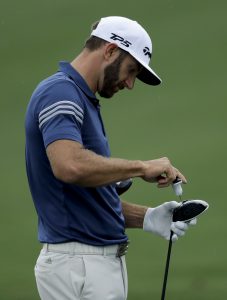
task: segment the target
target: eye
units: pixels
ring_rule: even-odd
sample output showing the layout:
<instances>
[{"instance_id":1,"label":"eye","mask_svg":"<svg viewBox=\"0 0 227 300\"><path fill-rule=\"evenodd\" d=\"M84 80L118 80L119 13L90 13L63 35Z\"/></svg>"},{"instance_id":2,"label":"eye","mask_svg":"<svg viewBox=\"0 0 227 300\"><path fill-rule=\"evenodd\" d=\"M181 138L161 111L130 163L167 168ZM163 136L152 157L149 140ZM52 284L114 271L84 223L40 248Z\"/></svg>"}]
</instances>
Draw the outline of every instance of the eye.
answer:
<instances>
[{"instance_id":1,"label":"eye","mask_svg":"<svg viewBox=\"0 0 227 300\"><path fill-rule=\"evenodd\" d=\"M138 71L138 69L134 67L129 67L128 69L128 73L132 75L132 74L136 74Z\"/></svg>"},{"instance_id":2,"label":"eye","mask_svg":"<svg viewBox=\"0 0 227 300\"><path fill-rule=\"evenodd\" d=\"M135 64L131 65L128 67L128 71L130 75L135 75L137 76L140 72L142 68L142 67L138 62L135 66Z\"/></svg>"}]
</instances>

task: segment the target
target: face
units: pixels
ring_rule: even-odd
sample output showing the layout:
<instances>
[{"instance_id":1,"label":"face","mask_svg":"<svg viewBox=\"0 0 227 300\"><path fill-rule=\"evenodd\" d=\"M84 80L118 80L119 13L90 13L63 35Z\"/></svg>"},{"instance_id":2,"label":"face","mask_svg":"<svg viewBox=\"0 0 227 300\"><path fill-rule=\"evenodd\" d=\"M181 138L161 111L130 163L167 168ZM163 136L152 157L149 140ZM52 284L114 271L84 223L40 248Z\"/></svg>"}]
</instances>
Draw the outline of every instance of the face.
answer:
<instances>
[{"instance_id":1,"label":"face","mask_svg":"<svg viewBox=\"0 0 227 300\"><path fill-rule=\"evenodd\" d=\"M124 89L125 87L131 89L133 88L134 82L138 74L140 69L140 65L139 64L131 55L123 53L119 55L115 61L105 68L104 73L104 78L102 86L99 92L99 96L106 98L111 98L114 94L120 90Z\"/></svg>"}]
</instances>

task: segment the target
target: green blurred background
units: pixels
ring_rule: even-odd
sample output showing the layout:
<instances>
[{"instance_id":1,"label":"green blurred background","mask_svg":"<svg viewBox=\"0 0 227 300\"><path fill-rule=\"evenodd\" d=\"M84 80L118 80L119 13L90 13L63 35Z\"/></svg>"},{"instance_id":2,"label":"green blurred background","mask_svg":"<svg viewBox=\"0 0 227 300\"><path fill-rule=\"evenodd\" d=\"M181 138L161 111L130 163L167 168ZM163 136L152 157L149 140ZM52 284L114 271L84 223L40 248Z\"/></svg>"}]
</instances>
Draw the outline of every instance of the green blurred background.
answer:
<instances>
[{"instance_id":1,"label":"green blurred background","mask_svg":"<svg viewBox=\"0 0 227 300\"><path fill-rule=\"evenodd\" d=\"M1 156L0 263L0 300L22 300L39 299L34 280L33 269L40 247L37 238L37 219L28 188L25 171L24 154L24 119L26 107L32 92L38 82L57 70L58 60L72 60L81 50L84 40L88 37L91 24L102 16L113 15L121 15L136 19L151 33L153 44L152 66L163 79L163 84L158 87L150 87L137 82L133 91L124 91L118 94L111 100L102 100L102 112L111 146L113 156L134 159L150 159L168 156L171 160L187 177L188 183L184 188L184 198L198 198L207 200L210 205L209 211L199 219L198 225L173 246L173 250L167 290L167 299L177 300L206 299L227 299L226 224L226 127L226 77L227 27L226 14L227 4L225 0L208 1L162 0L121 1L55 0L0 0L0 56L1 62L0 81L1 89L0 104ZM127 230L131 243L130 250L127 256L129 281L129 300L160 299L167 248L168 243L160 238L138 230ZM176 199L170 187L161 190L136 178L133 186L124 198L129 201L154 206L166 201Z\"/></svg>"}]
</instances>

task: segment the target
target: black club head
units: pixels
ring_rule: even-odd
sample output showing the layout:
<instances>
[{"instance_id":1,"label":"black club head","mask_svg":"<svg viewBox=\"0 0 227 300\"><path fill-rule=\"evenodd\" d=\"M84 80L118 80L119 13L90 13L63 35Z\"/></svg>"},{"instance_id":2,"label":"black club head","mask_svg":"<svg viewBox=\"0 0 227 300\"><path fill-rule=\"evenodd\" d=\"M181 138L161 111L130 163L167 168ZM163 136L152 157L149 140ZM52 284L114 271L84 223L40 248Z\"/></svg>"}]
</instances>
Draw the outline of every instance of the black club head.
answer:
<instances>
[{"instance_id":1,"label":"black club head","mask_svg":"<svg viewBox=\"0 0 227 300\"><path fill-rule=\"evenodd\" d=\"M116 186L116 190L118 194L119 195L120 195L124 193L131 187L132 183L132 179L131 178L123 181L121 181L117 182L115 188Z\"/></svg>"},{"instance_id":2,"label":"black club head","mask_svg":"<svg viewBox=\"0 0 227 300\"><path fill-rule=\"evenodd\" d=\"M206 210L207 210L209 206L208 203L202 200L185 200L187 201L183 201L180 206L176 207L173 212L173 220L174 222L178 221L182 221L186 222L196 217L202 213Z\"/></svg>"}]
</instances>

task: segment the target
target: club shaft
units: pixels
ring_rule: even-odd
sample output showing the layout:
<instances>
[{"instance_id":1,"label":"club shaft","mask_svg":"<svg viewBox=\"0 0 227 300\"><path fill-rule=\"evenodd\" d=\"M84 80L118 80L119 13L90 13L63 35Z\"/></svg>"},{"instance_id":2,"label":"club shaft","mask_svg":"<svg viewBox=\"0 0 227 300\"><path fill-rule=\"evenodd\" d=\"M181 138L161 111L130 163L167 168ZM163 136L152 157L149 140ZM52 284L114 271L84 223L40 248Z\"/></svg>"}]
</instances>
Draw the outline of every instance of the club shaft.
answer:
<instances>
[{"instance_id":1,"label":"club shaft","mask_svg":"<svg viewBox=\"0 0 227 300\"><path fill-rule=\"evenodd\" d=\"M164 300L165 298L166 288L168 275L170 259L172 246L172 241L173 231L171 231L169 243L167 255L165 271L164 275L164 279L163 283L162 292L161 300Z\"/></svg>"}]
</instances>

